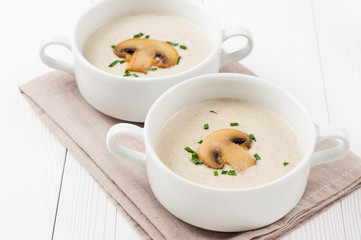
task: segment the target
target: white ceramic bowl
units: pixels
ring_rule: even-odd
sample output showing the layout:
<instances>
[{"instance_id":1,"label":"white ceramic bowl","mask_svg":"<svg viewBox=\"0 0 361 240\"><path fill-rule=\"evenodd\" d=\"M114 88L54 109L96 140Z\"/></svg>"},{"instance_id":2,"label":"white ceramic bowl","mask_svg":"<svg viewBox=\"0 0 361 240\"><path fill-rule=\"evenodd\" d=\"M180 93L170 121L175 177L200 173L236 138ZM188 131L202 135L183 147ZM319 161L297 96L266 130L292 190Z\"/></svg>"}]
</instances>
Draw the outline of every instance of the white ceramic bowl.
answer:
<instances>
[{"instance_id":1,"label":"white ceramic bowl","mask_svg":"<svg viewBox=\"0 0 361 240\"><path fill-rule=\"evenodd\" d=\"M220 67L229 63L237 61L245 57L251 52L253 44L251 35L248 30L238 26L223 30L220 27L216 19L206 8L192 0L105 0L94 6L83 14L77 22L73 34L70 39L60 36L49 36L42 44L40 50L40 57L43 62L50 67L62 70L75 75L78 87L82 95L93 107L106 114L116 118L130 121L143 122L152 103L166 90L175 84L192 77L207 73L214 73L219 71ZM192 68L177 74L150 79L140 78L130 78L119 76L102 71L91 64L82 55L82 46L89 35L98 27L111 19L127 14L137 12L163 12L178 15L197 25L203 30L210 42L211 50L207 58ZM46 54L45 49L52 44L62 45L72 51L74 58L74 63L60 61ZM244 36L248 41L246 45L242 47L243 41L240 41L240 50L221 56L221 43L234 36Z\"/></svg>"},{"instance_id":2,"label":"white ceramic bowl","mask_svg":"<svg viewBox=\"0 0 361 240\"><path fill-rule=\"evenodd\" d=\"M152 106L146 118L144 129L131 124L117 124L110 129L107 136L107 146L114 155L140 164L146 167L150 185L156 197L165 208L179 218L191 224L202 228L219 231L242 231L258 228L269 224L279 219L288 213L299 201L305 189L311 167L315 165L336 160L344 156L349 150L350 146L345 133L342 129L330 128L323 128L317 129L305 110L294 98L281 88L270 82L254 77L238 74L222 74L218 73L200 76L183 82L166 91ZM224 189L209 187L192 182L181 177L169 169L158 157L154 148L155 142L164 123L179 110L193 103L216 98L235 98L248 100L271 108L288 121L294 129L300 140L303 157L299 164L287 174L280 178L266 184L255 187L240 189ZM145 143L145 154L128 149L116 144L115 139L123 135L133 136ZM337 147L314 153L315 144L329 138L336 138L341 142Z\"/></svg>"}]
</instances>

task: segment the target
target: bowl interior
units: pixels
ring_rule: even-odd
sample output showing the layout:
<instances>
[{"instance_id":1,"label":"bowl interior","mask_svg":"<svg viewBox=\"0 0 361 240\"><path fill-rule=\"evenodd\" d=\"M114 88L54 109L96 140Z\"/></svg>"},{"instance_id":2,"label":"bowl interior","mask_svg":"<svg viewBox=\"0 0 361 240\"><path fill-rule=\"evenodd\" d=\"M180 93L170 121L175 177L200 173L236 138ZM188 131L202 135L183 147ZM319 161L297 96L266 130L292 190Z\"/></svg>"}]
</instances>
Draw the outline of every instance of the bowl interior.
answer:
<instances>
[{"instance_id":1,"label":"bowl interior","mask_svg":"<svg viewBox=\"0 0 361 240\"><path fill-rule=\"evenodd\" d=\"M216 47L220 45L221 37L222 37L218 23L213 15L202 6L189 0L176 1L162 0L154 0L150 1L146 0L111 0L107 1L104 1L97 5L91 8L80 18L78 23L75 28L74 34L75 44L79 52L81 52L83 44L89 35L100 26L110 20L123 15L141 12L160 12L174 14L184 18L199 26L205 33L209 40L213 51L220 51Z\"/></svg>"},{"instance_id":2,"label":"bowl interior","mask_svg":"<svg viewBox=\"0 0 361 240\"><path fill-rule=\"evenodd\" d=\"M145 124L145 132L146 142L151 143L150 152L156 156L154 149L155 143L160 132L166 121L173 115L180 110L194 103L206 100L221 98L233 98L251 101L272 109L287 121L294 130L299 139L302 153L305 159L309 159L309 155L313 152L315 141L315 129L313 124L303 107L289 94L281 88L271 82L254 77L238 74L222 74L212 74L196 77L181 83L173 87L163 94L152 106L147 116Z\"/></svg>"}]
</instances>

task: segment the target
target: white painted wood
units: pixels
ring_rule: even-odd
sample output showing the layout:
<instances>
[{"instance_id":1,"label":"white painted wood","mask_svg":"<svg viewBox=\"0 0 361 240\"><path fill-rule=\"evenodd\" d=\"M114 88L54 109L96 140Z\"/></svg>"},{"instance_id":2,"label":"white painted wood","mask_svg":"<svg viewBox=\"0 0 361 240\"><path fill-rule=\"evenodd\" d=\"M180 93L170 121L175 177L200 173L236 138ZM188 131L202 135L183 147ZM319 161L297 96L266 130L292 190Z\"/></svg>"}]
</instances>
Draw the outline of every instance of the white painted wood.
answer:
<instances>
[{"instance_id":1,"label":"white painted wood","mask_svg":"<svg viewBox=\"0 0 361 240\"><path fill-rule=\"evenodd\" d=\"M66 160L57 215L54 231L54 239L106 239L114 239L116 231L115 229L116 223L116 209L96 182L74 157L68 152Z\"/></svg>"},{"instance_id":2,"label":"white painted wood","mask_svg":"<svg viewBox=\"0 0 361 240\"><path fill-rule=\"evenodd\" d=\"M72 155L68 152L65 165L57 215L54 231L54 239L138 239L139 237L133 228L116 208L113 203L105 194L96 182L90 175Z\"/></svg>"},{"instance_id":3,"label":"white painted wood","mask_svg":"<svg viewBox=\"0 0 361 240\"><path fill-rule=\"evenodd\" d=\"M361 16L360 12L361 8L361 2L356 0L333 1L319 0L314 0L313 3L315 22L318 36L320 57L329 112L330 124L342 126L348 130L352 145L350 149L361 156L361 118L360 114L361 98L361 67ZM341 202L346 239L361 239L361 200L360 196L361 190L356 191Z\"/></svg>"},{"instance_id":4,"label":"white painted wood","mask_svg":"<svg viewBox=\"0 0 361 240\"><path fill-rule=\"evenodd\" d=\"M137 232L135 230L127 220L122 214L120 211L117 211L116 230L116 235L115 239L126 240L136 240L141 239Z\"/></svg>"},{"instance_id":5,"label":"white painted wood","mask_svg":"<svg viewBox=\"0 0 361 240\"><path fill-rule=\"evenodd\" d=\"M116 228L117 214L117 210L114 205L112 201L108 198L107 197L106 208L106 213L105 220L106 218L105 226L103 239L117 239L116 236ZM99 238L97 239L101 239L103 238Z\"/></svg>"},{"instance_id":6,"label":"white painted wood","mask_svg":"<svg viewBox=\"0 0 361 240\"><path fill-rule=\"evenodd\" d=\"M341 201L341 204L343 216L345 232L346 239L361 239L361 189L358 189L356 192L351 194Z\"/></svg>"},{"instance_id":7,"label":"white painted wood","mask_svg":"<svg viewBox=\"0 0 361 240\"><path fill-rule=\"evenodd\" d=\"M43 124L20 94L17 87L26 81L41 73L44 69L42 65L37 64L37 38L43 30L38 23L44 21L40 11L36 11L37 17L33 17L29 10L34 6L31 2L25 1L15 3L0 1L0 27L1 31L0 50L1 54L0 61L0 107L1 111L0 118L0 147L1 151L0 166L0 188L1 192L0 203L0 239L50 239L52 234L65 155L65 149Z\"/></svg>"},{"instance_id":8,"label":"white painted wood","mask_svg":"<svg viewBox=\"0 0 361 240\"><path fill-rule=\"evenodd\" d=\"M361 128L359 111L361 103L361 83L360 79L361 73L361 69L360 65L361 59L361 2L356 0L331 1L323 0L314 0L315 21L318 35L321 66L323 74L330 118L330 123L343 126L349 131L352 143L352 150L361 156ZM327 4L327 8L323 7Z\"/></svg>"},{"instance_id":9,"label":"white painted wood","mask_svg":"<svg viewBox=\"0 0 361 240\"><path fill-rule=\"evenodd\" d=\"M2 113L0 117L0 147L1 151L0 166L0 188L1 192L0 203L0 239L48 239L51 237L53 224L55 219L55 212L58 198L59 188L65 156L65 148L53 136L45 127L22 97L16 88L16 83L11 83L10 86L1 85L0 90L1 99L0 108ZM0 73L0 78L7 81L11 80Z\"/></svg>"},{"instance_id":10,"label":"white painted wood","mask_svg":"<svg viewBox=\"0 0 361 240\"><path fill-rule=\"evenodd\" d=\"M302 103L316 123L321 125L328 124L327 111L318 53L317 44L310 1L288 0L260 1L246 0L242 1L234 0L221 1L215 0L206 0L205 3L207 7L215 13L222 27L225 28L236 24L241 25L250 29L254 38L254 48L252 53L245 59L240 62L251 69L258 75L263 78L274 82L280 85L286 89L292 94ZM235 48L226 44L224 49L229 50Z\"/></svg>"},{"instance_id":11,"label":"white painted wood","mask_svg":"<svg viewBox=\"0 0 361 240\"><path fill-rule=\"evenodd\" d=\"M345 239L344 226L341 220L342 220L342 210L339 202L329 209L325 211L322 215L311 220L301 227L292 232L287 236L282 239L287 240L295 240L299 239L316 240L341 240Z\"/></svg>"},{"instance_id":12,"label":"white painted wood","mask_svg":"<svg viewBox=\"0 0 361 240\"><path fill-rule=\"evenodd\" d=\"M0 239L50 239L53 233L55 239L138 239L137 233L106 196L98 185L72 155L67 155L64 169L65 149L40 121L20 95L17 86L37 76L50 70L40 62L37 52L40 40L47 34L58 33L70 36L74 23L80 13L99 0L57 0L51 1L41 0L27 1L0 1L0 28L3 32L0 42L0 51L2 55L0 59L0 148L2 152L0 160ZM322 125L330 123L346 127L350 133L353 151L361 155L361 113L358 109L361 103L360 89L361 69L361 25L360 4L358 0L308 0L276 0L272 1L232 0L223 1L213 0L204 0L205 5L213 11L223 27L239 24L249 28L256 39L253 53L241 62L251 69L261 77L279 84L293 94L306 108L316 123ZM323 213L288 235L283 239L361 239L361 190L358 190ZM71 60L71 53L61 48L50 48L49 52L64 59ZM223 46L228 50L232 50L235 40L231 40Z\"/></svg>"}]
</instances>

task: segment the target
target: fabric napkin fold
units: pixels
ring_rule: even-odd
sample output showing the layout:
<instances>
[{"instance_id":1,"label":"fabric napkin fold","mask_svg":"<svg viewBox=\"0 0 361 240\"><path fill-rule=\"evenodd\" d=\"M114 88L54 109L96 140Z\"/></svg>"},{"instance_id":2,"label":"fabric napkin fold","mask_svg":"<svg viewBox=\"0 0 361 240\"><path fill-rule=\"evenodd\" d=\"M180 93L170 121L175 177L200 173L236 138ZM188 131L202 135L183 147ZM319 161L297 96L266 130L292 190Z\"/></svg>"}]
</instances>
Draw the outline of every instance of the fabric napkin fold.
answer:
<instances>
[{"instance_id":1,"label":"fabric napkin fold","mask_svg":"<svg viewBox=\"0 0 361 240\"><path fill-rule=\"evenodd\" d=\"M294 229L325 209L333 203L361 186L361 159L351 152L341 160L318 166L312 168L306 190L301 200L291 212L277 222L262 228L246 232L226 233L210 231L191 226L175 217L164 208L157 200L153 194L148 183L145 169L140 166L115 157L108 152L105 141L107 131L114 124L125 121L112 118L101 113L89 105L81 95L77 87L74 76L58 71L54 71L30 81L20 87L21 92L42 120L54 134L64 145L81 163L99 184L106 193L114 202L116 206L128 219L136 229L142 238L147 239L274 239L284 236ZM236 62L222 69L223 72L233 72L254 75L251 71ZM120 143L137 150L144 151L144 145L131 137L123 137ZM334 141L325 141L317 146L315 151L333 146ZM143 126L141 122L136 125Z\"/></svg>"}]
</instances>

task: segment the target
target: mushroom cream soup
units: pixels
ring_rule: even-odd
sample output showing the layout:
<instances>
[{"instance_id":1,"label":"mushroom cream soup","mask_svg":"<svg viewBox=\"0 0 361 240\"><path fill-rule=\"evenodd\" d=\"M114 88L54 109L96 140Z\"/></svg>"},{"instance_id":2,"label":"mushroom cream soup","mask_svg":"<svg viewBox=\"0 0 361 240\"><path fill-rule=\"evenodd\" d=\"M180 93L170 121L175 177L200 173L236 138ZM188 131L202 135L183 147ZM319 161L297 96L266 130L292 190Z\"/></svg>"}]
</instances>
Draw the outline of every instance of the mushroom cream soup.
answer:
<instances>
[{"instance_id":1,"label":"mushroom cream soup","mask_svg":"<svg viewBox=\"0 0 361 240\"><path fill-rule=\"evenodd\" d=\"M274 112L263 106L248 101L233 99L217 99L202 102L189 106L176 113L163 127L157 140L155 148L160 159L175 173L187 179L200 184L221 188L245 188L264 184L274 180L284 175L295 167L302 158L300 143L294 131L288 123Z\"/></svg>"},{"instance_id":2,"label":"mushroom cream soup","mask_svg":"<svg viewBox=\"0 0 361 240\"><path fill-rule=\"evenodd\" d=\"M85 42L82 49L83 55L88 61L98 68L107 72L123 76L134 77L159 77L178 73L186 70L198 64L207 57L211 50L209 42L199 27L185 19L175 15L163 13L136 13L122 16L112 20L99 27L96 31L91 34Z\"/></svg>"}]
</instances>

